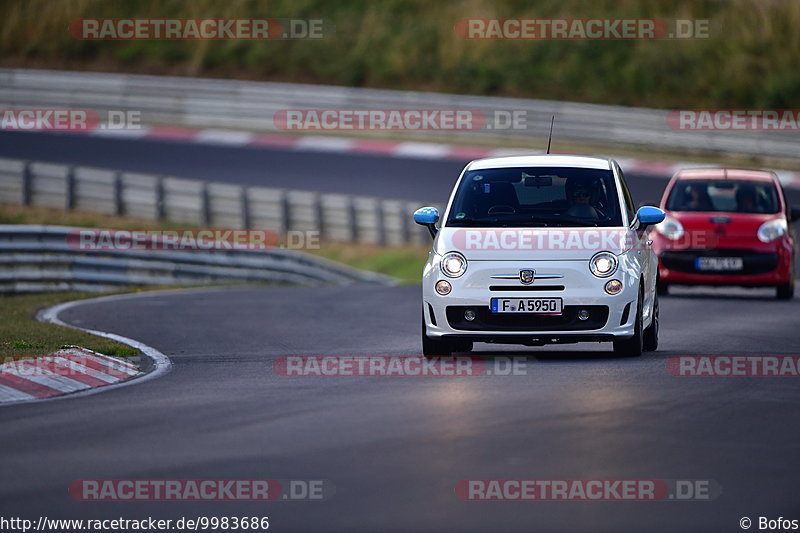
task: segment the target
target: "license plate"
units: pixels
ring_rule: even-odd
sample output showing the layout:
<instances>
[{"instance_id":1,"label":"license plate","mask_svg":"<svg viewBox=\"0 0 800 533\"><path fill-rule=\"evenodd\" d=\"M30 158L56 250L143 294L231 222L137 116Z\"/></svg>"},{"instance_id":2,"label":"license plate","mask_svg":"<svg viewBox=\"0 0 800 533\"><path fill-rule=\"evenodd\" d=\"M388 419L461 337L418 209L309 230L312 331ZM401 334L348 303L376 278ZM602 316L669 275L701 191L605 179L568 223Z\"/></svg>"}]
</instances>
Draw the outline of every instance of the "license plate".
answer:
<instances>
[{"instance_id":1,"label":"license plate","mask_svg":"<svg viewBox=\"0 0 800 533\"><path fill-rule=\"evenodd\" d=\"M492 298L490 304L492 313L524 313L537 314L558 315L562 314L562 298Z\"/></svg>"},{"instance_id":2,"label":"license plate","mask_svg":"<svg viewBox=\"0 0 800 533\"><path fill-rule=\"evenodd\" d=\"M743 258L739 257L697 257L695 263L696 269L703 271L739 271L743 270Z\"/></svg>"}]
</instances>

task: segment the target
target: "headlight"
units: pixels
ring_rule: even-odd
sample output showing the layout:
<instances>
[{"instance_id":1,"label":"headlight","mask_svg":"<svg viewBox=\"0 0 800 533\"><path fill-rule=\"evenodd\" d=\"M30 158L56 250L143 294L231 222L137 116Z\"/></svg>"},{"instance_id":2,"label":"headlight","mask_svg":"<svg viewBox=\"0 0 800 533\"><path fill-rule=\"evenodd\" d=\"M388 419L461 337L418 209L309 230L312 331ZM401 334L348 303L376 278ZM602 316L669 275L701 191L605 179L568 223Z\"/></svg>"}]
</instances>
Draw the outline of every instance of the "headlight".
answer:
<instances>
[{"instance_id":1,"label":"headlight","mask_svg":"<svg viewBox=\"0 0 800 533\"><path fill-rule=\"evenodd\" d=\"M757 232L757 236L760 241L767 243L774 241L788 233L788 227L785 219L775 219L763 223L759 228Z\"/></svg>"},{"instance_id":2,"label":"headlight","mask_svg":"<svg viewBox=\"0 0 800 533\"><path fill-rule=\"evenodd\" d=\"M612 275L615 271L617 269L618 263L616 256L609 252L600 252L592 257L590 261L590 270L595 276L603 278Z\"/></svg>"},{"instance_id":3,"label":"headlight","mask_svg":"<svg viewBox=\"0 0 800 533\"><path fill-rule=\"evenodd\" d=\"M655 225L656 230L664 237L670 240L679 240L684 234L684 229L681 223L677 220L667 215L662 223Z\"/></svg>"},{"instance_id":4,"label":"headlight","mask_svg":"<svg viewBox=\"0 0 800 533\"><path fill-rule=\"evenodd\" d=\"M443 273L448 277L455 278L462 276L465 272L467 268L467 261L465 257L459 253L455 252L451 252L444 255L441 261L440 266Z\"/></svg>"}]
</instances>

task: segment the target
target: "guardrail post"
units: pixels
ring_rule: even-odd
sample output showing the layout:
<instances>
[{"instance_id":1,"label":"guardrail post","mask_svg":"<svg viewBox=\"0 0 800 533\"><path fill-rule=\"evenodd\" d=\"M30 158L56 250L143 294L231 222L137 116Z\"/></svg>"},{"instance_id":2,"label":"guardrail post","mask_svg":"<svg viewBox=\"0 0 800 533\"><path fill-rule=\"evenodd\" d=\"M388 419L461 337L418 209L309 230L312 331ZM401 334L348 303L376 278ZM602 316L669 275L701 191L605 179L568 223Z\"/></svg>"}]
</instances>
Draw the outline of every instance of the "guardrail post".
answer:
<instances>
[{"instance_id":1,"label":"guardrail post","mask_svg":"<svg viewBox=\"0 0 800 533\"><path fill-rule=\"evenodd\" d=\"M399 234L398 238L401 245L408 244L410 240L409 237L409 232L408 217L405 216L405 212L403 204L401 203L398 208L397 213L399 217Z\"/></svg>"},{"instance_id":2,"label":"guardrail post","mask_svg":"<svg viewBox=\"0 0 800 533\"><path fill-rule=\"evenodd\" d=\"M375 212L376 222L377 242L379 246L384 246L387 244L387 240L385 218L385 211L382 199L376 199L376 208Z\"/></svg>"},{"instance_id":3,"label":"guardrail post","mask_svg":"<svg viewBox=\"0 0 800 533\"><path fill-rule=\"evenodd\" d=\"M123 200L123 188L122 173L118 171L114 173L112 185L113 191L114 213L117 216L123 216L125 213L125 208Z\"/></svg>"},{"instance_id":4,"label":"guardrail post","mask_svg":"<svg viewBox=\"0 0 800 533\"><path fill-rule=\"evenodd\" d=\"M211 226L211 214L210 197L208 183L204 181L201 191L200 195L201 205L201 225L206 226Z\"/></svg>"},{"instance_id":5,"label":"guardrail post","mask_svg":"<svg viewBox=\"0 0 800 533\"><path fill-rule=\"evenodd\" d=\"M21 203L25 206L30 206L32 201L32 183L33 179L31 169L31 161L25 161L23 167L22 174L21 193Z\"/></svg>"},{"instance_id":6,"label":"guardrail post","mask_svg":"<svg viewBox=\"0 0 800 533\"><path fill-rule=\"evenodd\" d=\"M68 210L73 210L75 206L75 167L69 167L66 174L65 183L66 190L65 197L65 208Z\"/></svg>"},{"instance_id":7,"label":"guardrail post","mask_svg":"<svg viewBox=\"0 0 800 533\"><path fill-rule=\"evenodd\" d=\"M240 190L240 199L241 219L243 228L248 230L252 228L252 219L249 200L248 189L246 186L242 186Z\"/></svg>"},{"instance_id":8,"label":"guardrail post","mask_svg":"<svg viewBox=\"0 0 800 533\"><path fill-rule=\"evenodd\" d=\"M164 220L166 216L165 201L164 179L161 175L157 179L155 187L156 215L157 220Z\"/></svg>"},{"instance_id":9,"label":"guardrail post","mask_svg":"<svg viewBox=\"0 0 800 533\"><path fill-rule=\"evenodd\" d=\"M291 215L290 210L290 205L287 191L281 190L280 194L279 203L281 226L282 234L287 235L290 230Z\"/></svg>"},{"instance_id":10,"label":"guardrail post","mask_svg":"<svg viewBox=\"0 0 800 533\"><path fill-rule=\"evenodd\" d=\"M324 214L323 202L321 194L316 194L314 198L315 222L316 220L318 235L320 241L324 240L325 233Z\"/></svg>"},{"instance_id":11,"label":"guardrail post","mask_svg":"<svg viewBox=\"0 0 800 533\"><path fill-rule=\"evenodd\" d=\"M348 219L350 238L350 242L358 242L359 234L358 227L357 212L355 202L355 197L351 196L348 199Z\"/></svg>"}]
</instances>

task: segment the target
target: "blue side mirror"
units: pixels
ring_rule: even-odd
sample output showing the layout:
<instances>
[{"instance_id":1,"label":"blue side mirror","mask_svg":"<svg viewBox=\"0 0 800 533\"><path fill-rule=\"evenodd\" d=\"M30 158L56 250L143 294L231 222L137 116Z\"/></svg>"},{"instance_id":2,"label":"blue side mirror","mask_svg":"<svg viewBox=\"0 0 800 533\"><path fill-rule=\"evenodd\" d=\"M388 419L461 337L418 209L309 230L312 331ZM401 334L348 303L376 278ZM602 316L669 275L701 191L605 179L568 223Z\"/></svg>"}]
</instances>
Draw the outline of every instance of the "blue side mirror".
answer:
<instances>
[{"instance_id":1,"label":"blue side mirror","mask_svg":"<svg viewBox=\"0 0 800 533\"><path fill-rule=\"evenodd\" d=\"M434 224L438 222L439 218L439 212L437 208L431 207L422 207L414 212L413 218L416 223L422 225Z\"/></svg>"},{"instance_id":2,"label":"blue side mirror","mask_svg":"<svg viewBox=\"0 0 800 533\"><path fill-rule=\"evenodd\" d=\"M650 206L641 206L638 210L636 215L640 226L647 226L657 224L663 221L665 217L665 212L656 207Z\"/></svg>"},{"instance_id":3,"label":"blue side mirror","mask_svg":"<svg viewBox=\"0 0 800 533\"><path fill-rule=\"evenodd\" d=\"M428 227L432 237L435 237L437 231L435 225L439 219L439 211L434 207L422 207L414 212L413 218L416 223Z\"/></svg>"}]
</instances>

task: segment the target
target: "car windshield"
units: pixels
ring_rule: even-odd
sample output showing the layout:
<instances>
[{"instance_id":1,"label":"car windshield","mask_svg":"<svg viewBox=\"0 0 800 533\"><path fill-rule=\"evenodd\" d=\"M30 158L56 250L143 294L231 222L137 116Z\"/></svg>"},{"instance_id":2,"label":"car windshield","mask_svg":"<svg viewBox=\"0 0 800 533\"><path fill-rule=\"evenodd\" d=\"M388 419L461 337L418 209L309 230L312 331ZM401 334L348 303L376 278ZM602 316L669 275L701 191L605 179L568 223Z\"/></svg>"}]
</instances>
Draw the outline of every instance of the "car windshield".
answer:
<instances>
[{"instance_id":1,"label":"car windshield","mask_svg":"<svg viewBox=\"0 0 800 533\"><path fill-rule=\"evenodd\" d=\"M746 213L779 213L779 203L775 186L772 182L736 180L705 180L689 179L677 181L670 193L667 203L667 209L673 211L735 212Z\"/></svg>"},{"instance_id":2,"label":"car windshield","mask_svg":"<svg viewBox=\"0 0 800 533\"><path fill-rule=\"evenodd\" d=\"M525 167L521 168L503 168L467 171L462 180L455 195L447 222L447 226L520 227L591 226L599 227L622 226L622 219L614 177L610 170L555 167Z\"/></svg>"}]
</instances>

